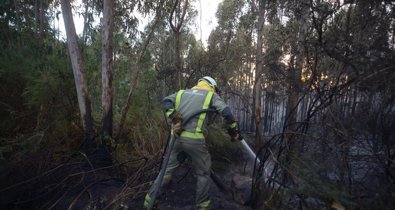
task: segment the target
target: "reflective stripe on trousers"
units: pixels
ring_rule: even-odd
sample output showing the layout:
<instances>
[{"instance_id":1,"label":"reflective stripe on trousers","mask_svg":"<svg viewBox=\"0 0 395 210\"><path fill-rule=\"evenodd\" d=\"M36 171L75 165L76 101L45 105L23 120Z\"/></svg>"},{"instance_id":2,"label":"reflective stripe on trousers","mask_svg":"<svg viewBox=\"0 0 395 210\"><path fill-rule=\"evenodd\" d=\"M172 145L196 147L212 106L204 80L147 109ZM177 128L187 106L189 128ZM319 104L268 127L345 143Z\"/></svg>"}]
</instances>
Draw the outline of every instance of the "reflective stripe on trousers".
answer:
<instances>
[{"instance_id":1,"label":"reflective stripe on trousers","mask_svg":"<svg viewBox=\"0 0 395 210\"><path fill-rule=\"evenodd\" d=\"M208 210L210 205L210 200L208 200L206 201L201 203L197 205L198 210Z\"/></svg>"}]
</instances>

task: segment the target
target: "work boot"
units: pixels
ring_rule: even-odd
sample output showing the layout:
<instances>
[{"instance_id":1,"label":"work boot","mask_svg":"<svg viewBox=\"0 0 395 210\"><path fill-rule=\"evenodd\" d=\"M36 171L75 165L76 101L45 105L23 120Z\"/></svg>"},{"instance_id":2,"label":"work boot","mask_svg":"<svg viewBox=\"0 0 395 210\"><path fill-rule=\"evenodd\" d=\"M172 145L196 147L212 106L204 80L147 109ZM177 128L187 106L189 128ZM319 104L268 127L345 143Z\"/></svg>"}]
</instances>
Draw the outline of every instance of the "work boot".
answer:
<instances>
[{"instance_id":1,"label":"work boot","mask_svg":"<svg viewBox=\"0 0 395 210\"><path fill-rule=\"evenodd\" d=\"M207 201L200 203L197 205L197 209L200 210L209 210L210 202L210 200L207 200Z\"/></svg>"},{"instance_id":2,"label":"work boot","mask_svg":"<svg viewBox=\"0 0 395 210\"><path fill-rule=\"evenodd\" d=\"M143 203L144 209L147 209L149 206L151 199L151 198L149 194L150 193L147 193L144 199L144 205ZM159 202L155 201L153 207L153 209L157 209L158 207L158 203Z\"/></svg>"}]
</instances>

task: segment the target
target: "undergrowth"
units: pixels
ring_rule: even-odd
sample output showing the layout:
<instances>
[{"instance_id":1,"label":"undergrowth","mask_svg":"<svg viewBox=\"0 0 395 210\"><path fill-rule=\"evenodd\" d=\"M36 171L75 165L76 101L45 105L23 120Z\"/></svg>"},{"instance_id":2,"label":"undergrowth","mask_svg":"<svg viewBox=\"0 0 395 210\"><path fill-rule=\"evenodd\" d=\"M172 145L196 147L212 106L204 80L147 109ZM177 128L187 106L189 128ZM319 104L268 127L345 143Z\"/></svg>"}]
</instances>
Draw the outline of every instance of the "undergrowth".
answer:
<instances>
[{"instance_id":1,"label":"undergrowth","mask_svg":"<svg viewBox=\"0 0 395 210\"><path fill-rule=\"evenodd\" d=\"M212 167L214 171L224 171L228 167L231 162L239 160L240 154L240 148L239 144L230 141L230 137L225 131L225 129L223 125L219 123L215 123L208 126L208 130L207 143L212 159Z\"/></svg>"}]
</instances>

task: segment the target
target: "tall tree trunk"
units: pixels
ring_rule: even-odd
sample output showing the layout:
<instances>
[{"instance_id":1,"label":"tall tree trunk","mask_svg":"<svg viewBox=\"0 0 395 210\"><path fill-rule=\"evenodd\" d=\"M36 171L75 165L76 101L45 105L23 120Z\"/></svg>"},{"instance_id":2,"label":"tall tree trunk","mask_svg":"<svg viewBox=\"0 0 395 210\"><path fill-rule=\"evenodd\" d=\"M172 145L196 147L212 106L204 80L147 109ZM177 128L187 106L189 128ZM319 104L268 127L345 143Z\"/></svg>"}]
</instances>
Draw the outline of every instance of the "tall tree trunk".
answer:
<instances>
[{"instance_id":1,"label":"tall tree trunk","mask_svg":"<svg viewBox=\"0 0 395 210\"><path fill-rule=\"evenodd\" d=\"M22 41L21 36L22 32L21 31L21 23L20 19L21 21L20 14L20 7L18 3L18 1L14 1L15 10L15 14L16 28L18 32L17 35L18 44L19 46L17 47L21 48L22 46L21 39ZM8 24L6 24L7 28L8 29ZM7 29L7 33L8 31Z\"/></svg>"},{"instance_id":2,"label":"tall tree trunk","mask_svg":"<svg viewBox=\"0 0 395 210\"><path fill-rule=\"evenodd\" d=\"M39 32L39 26L40 22L39 17L40 10L39 5L40 7L39 0L35 0L35 7L34 11L35 15L35 22L34 20L35 26L35 31L36 37L40 37L38 36ZM16 14L18 15L18 10L16 10ZM17 5L17 1L15 1L15 5ZM18 16L17 17L18 19ZM18 23L18 20L17 21Z\"/></svg>"},{"instance_id":3,"label":"tall tree trunk","mask_svg":"<svg viewBox=\"0 0 395 210\"><path fill-rule=\"evenodd\" d=\"M183 87L182 84L182 70L181 49L181 38L180 40L181 34L181 29L186 13L188 6L188 0L185 0L184 5L182 9L182 13L181 16L177 15L175 15L179 17L177 18L179 19L175 18L175 25L173 22L173 18L174 14L176 11L177 6L179 6L179 0L176 0L176 1L172 9L169 21L171 27L175 35L175 40L176 44L175 49L175 56L176 76L176 82L178 86L178 89L181 89Z\"/></svg>"},{"instance_id":4,"label":"tall tree trunk","mask_svg":"<svg viewBox=\"0 0 395 210\"><path fill-rule=\"evenodd\" d=\"M113 118L113 80L113 43L113 25L114 0L104 0L103 16L102 25L102 38L103 36L102 45L102 144L106 145L105 144L106 138L112 138Z\"/></svg>"},{"instance_id":5,"label":"tall tree trunk","mask_svg":"<svg viewBox=\"0 0 395 210\"><path fill-rule=\"evenodd\" d=\"M40 7L39 18L39 39L42 44L44 40L44 35L45 35L44 31L44 27L45 15L44 3L43 1L45 0L40 0L40 4L39 9Z\"/></svg>"},{"instance_id":6,"label":"tall tree trunk","mask_svg":"<svg viewBox=\"0 0 395 210\"><path fill-rule=\"evenodd\" d=\"M176 75L177 83L178 87L176 88L180 89L183 87L182 82L182 67L181 63L182 63L181 59L181 55L180 51L181 47L181 42L180 38L181 36L181 32L179 31L174 31L175 35L175 57Z\"/></svg>"},{"instance_id":7,"label":"tall tree trunk","mask_svg":"<svg viewBox=\"0 0 395 210\"><path fill-rule=\"evenodd\" d=\"M84 45L87 43L87 32L89 25L90 21L91 17L90 19L88 14L89 10L90 2L89 0L85 0L85 6L84 17L84 21L82 37Z\"/></svg>"},{"instance_id":8,"label":"tall tree trunk","mask_svg":"<svg viewBox=\"0 0 395 210\"><path fill-rule=\"evenodd\" d=\"M305 38L308 24L307 18L309 13L308 11L308 7L301 3L299 4L301 17L297 17L298 25L297 36L292 48L291 63L288 74L288 94L289 94L286 111L286 131L291 133L296 131L296 127L298 108L298 104L300 92L302 88L302 84L301 77L304 57L302 53L303 42ZM291 137L290 135L286 135L287 139Z\"/></svg>"},{"instance_id":9,"label":"tall tree trunk","mask_svg":"<svg viewBox=\"0 0 395 210\"><path fill-rule=\"evenodd\" d=\"M161 0L158 5L156 13L155 21L148 36L144 42L143 48L136 63L136 70L132 75L131 84L132 84L129 90L127 100L125 105L122 109L122 111L118 130L116 134L115 141L118 141L121 135L129 108L132 102L132 97L137 85L139 74L141 70L141 62L144 55L152 37L156 26L158 24L162 17L162 13L164 2L164 0Z\"/></svg>"},{"instance_id":10,"label":"tall tree trunk","mask_svg":"<svg viewBox=\"0 0 395 210\"><path fill-rule=\"evenodd\" d=\"M94 134L92 113L91 104L88 93L87 84L84 77L85 77L83 62L79 46L78 47L77 37L70 4L70 1L66 0L61 0L61 7L63 16L67 39L68 47L72 65L73 73L75 81L78 101L84 132L84 137L86 149L92 149L94 146Z\"/></svg>"},{"instance_id":11,"label":"tall tree trunk","mask_svg":"<svg viewBox=\"0 0 395 210\"><path fill-rule=\"evenodd\" d=\"M308 14L309 16L308 7L302 2L298 2L299 12L295 12L298 26L297 31L296 37L291 49L291 59L290 66L287 77L288 81L288 99L286 109L285 125L286 131L285 140L287 145L289 146L290 154L288 158L292 159L292 154L296 155L300 154L303 150L303 142L294 139L294 133L297 132L297 120L300 94L302 89L302 73L303 63L304 57L302 52L303 42L306 36L307 29L308 23Z\"/></svg>"},{"instance_id":12,"label":"tall tree trunk","mask_svg":"<svg viewBox=\"0 0 395 210\"><path fill-rule=\"evenodd\" d=\"M269 126L268 124L270 119L269 116L273 113L269 113L269 98L271 97L267 96L271 93L267 93L264 101L265 105L264 114L264 121L263 125L264 127L263 131L264 133L270 131L268 130Z\"/></svg>"},{"instance_id":13,"label":"tall tree trunk","mask_svg":"<svg viewBox=\"0 0 395 210\"><path fill-rule=\"evenodd\" d=\"M44 35L45 35L44 31L45 13L44 4L44 0L35 0L34 9L35 21L35 34L36 36L40 42L41 43L43 43L44 39ZM15 2L17 2L16 0Z\"/></svg>"},{"instance_id":14,"label":"tall tree trunk","mask_svg":"<svg viewBox=\"0 0 395 210\"><path fill-rule=\"evenodd\" d=\"M262 92L261 94L263 67L263 29L265 20L266 0L261 0L258 2L259 8L255 7L257 12L258 12L257 35L256 58L256 63L255 80L253 90L253 96L255 127L256 132L255 147L257 151L260 148L262 143L261 118L262 120L261 111L262 113L261 106L261 98Z\"/></svg>"},{"instance_id":15,"label":"tall tree trunk","mask_svg":"<svg viewBox=\"0 0 395 210\"><path fill-rule=\"evenodd\" d=\"M250 88L253 83L252 80L252 73L253 69L252 65L253 61L253 53L250 51L248 51L248 64L247 83L245 88L249 91L247 92L246 93L246 102L245 100L246 112L247 114L245 122L246 122L246 127L245 129L249 131L253 131L253 114L251 97L250 97L252 94L251 88ZM249 33L248 35L249 39L249 43L252 43L252 33Z\"/></svg>"}]
</instances>

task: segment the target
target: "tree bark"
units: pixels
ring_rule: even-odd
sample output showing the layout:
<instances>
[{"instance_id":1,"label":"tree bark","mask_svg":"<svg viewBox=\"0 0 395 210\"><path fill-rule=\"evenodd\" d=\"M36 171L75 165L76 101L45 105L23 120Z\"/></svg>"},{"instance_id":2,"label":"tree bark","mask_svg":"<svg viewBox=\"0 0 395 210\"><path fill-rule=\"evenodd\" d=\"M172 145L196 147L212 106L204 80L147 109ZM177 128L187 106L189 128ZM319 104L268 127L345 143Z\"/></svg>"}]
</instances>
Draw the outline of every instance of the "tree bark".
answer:
<instances>
[{"instance_id":1,"label":"tree bark","mask_svg":"<svg viewBox=\"0 0 395 210\"><path fill-rule=\"evenodd\" d=\"M185 0L184 5L181 16L179 17L178 22L175 26L173 23L173 16L177 7L179 3L179 0L176 0L176 1L171 12L170 18L169 21L171 27L175 35L175 40L176 44L175 49L175 56L176 76L176 82L178 86L178 89L181 89L183 87L182 84L182 70L181 49L181 38L180 40L181 34L181 29L186 13L188 6L188 0Z\"/></svg>"},{"instance_id":2,"label":"tree bark","mask_svg":"<svg viewBox=\"0 0 395 210\"><path fill-rule=\"evenodd\" d=\"M295 133L297 128L297 118L299 101L299 97L302 87L302 82L301 77L304 57L302 52L303 42L305 38L308 24L308 7L302 3L299 4L301 13L300 11L301 16L297 17L298 27L296 39L292 47L291 59L290 66L288 73L288 100L286 110L286 120L285 125L287 133ZM292 139L292 134L286 136L286 140Z\"/></svg>"},{"instance_id":3,"label":"tree bark","mask_svg":"<svg viewBox=\"0 0 395 210\"><path fill-rule=\"evenodd\" d=\"M175 35L175 57L176 75L178 87L178 89L182 89L183 85L182 84L182 67L181 62L182 64L181 57L180 49L181 47L181 43L180 39L181 35L180 31L174 31Z\"/></svg>"},{"instance_id":4,"label":"tree bark","mask_svg":"<svg viewBox=\"0 0 395 210\"><path fill-rule=\"evenodd\" d=\"M45 13L44 4L43 0L40 0L40 4L39 9L40 7L39 18L39 40L40 40L42 44L44 40L45 31L44 33L44 29Z\"/></svg>"},{"instance_id":5,"label":"tree bark","mask_svg":"<svg viewBox=\"0 0 395 210\"><path fill-rule=\"evenodd\" d=\"M75 81L78 101L79 108L81 116L84 132L84 146L88 149L92 149L94 146L94 134L92 113L91 104L88 93L87 84L85 78L83 62L79 46L78 47L77 37L70 4L70 1L66 0L61 0L61 6L67 38L67 42Z\"/></svg>"},{"instance_id":6,"label":"tree bark","mask_svg":"<svg viewBox=\"0 0 395 210\"><path fill-rule=\"evenodd\" d=\"M39 26L40 22L39 17L40 15L39 0L35 0L35 10L34 8L35 16L35 31L36 37L40 37L38 36L39 32ZM16 9L16 14L17 16L15 17L18 18L18 13L17 7ZM15 5L17 5L17 1L15 1ZM17 22L18 22L18 19L17 18Z\"/></svg>"},{"instance_id":7,"label":"tree bark","mask_svg":"<svg viewBox=\"0 0 395 210\"><path fill-rule=\"evenodd\" d=\"M113 118L113 47L112 43L113 39L113 27L114 0L104 0L104 4L102 26L102 61L102 144L106 145L105 144L106 138L112 138Z\"/></svg>"},{"instance_id":8,"label":"tree bark","mask_svg":"<svg viewBox=\"0 0 395 210\"><path fill-rule=\"evenodd\" d=\"M262 141L261 136L262 138L261 119L262 119L261 112L261 98L262 92L261 94L263 67L263 29L265 20L266 0L262 0L258 2L260 8L256 8L258 13L257 34L256 58L256 63L255 80L253 89L253 93L254 97L253 96L255 127L256 133L255 144L255 148L257 151L261 147Z\"/></svg>"},{"instance_id":9,"label":"tree bark","mask_svg":"<svg viewBox=\"0 0 395 210\"><path fill-rule=\"evenodd\" d=\"M82 37L84 45L87 43L87 33L90 21L90 18L88 14L90 5L90 2L87 0L85 3L84 20L83 30Z\"/></svg>"}]
</instances>

